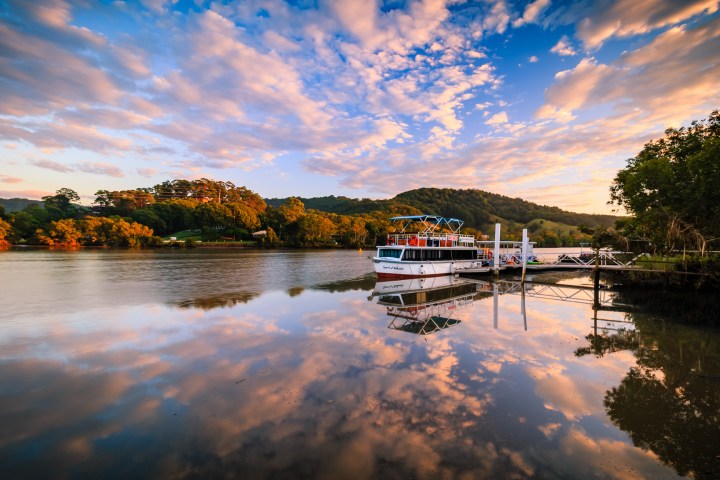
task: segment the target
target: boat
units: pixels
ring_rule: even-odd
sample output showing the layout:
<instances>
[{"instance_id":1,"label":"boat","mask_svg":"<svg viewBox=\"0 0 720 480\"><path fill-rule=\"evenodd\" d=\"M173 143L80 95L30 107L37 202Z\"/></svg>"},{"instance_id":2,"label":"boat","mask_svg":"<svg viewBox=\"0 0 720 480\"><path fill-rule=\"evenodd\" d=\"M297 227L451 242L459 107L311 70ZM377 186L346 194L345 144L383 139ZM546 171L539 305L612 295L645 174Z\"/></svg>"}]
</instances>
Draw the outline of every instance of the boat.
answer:
<instances>
[{"instance_id":1,"label":"boat","mask_svg":"<svg viewBox=\"0 0 720 480\"><path fill-rule=\"evenodd\" d=\"M425 215L401 216L390 218L395 230L387 235L386 244L377 247L376 255L373 259L375 271L379 278L406 278L450 275L465 270L471 270L475 273L489 272L491 263L490 251L478 248L474 236L461 234L460 230L464 222L459 219L423 214Z\"/></svg>"}]
</instances>

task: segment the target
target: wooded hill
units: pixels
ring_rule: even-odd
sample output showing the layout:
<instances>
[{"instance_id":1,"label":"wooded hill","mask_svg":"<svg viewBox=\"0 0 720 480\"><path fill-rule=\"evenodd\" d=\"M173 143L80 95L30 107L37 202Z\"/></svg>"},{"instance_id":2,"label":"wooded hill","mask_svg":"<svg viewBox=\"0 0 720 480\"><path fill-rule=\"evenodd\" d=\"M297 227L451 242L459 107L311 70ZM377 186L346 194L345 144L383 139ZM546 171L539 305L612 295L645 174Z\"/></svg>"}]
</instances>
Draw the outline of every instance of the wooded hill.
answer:
<instances>
[{"instance_id":1,"label":"wooded hill","mask_svg":"<svg viewBox=\"0 0 720 480\"><path fill-rule=\"evenodd\" d=\"M43 202L39 200L32 200L24 198L10 198L8 199L0 198L0 206L4 207L6 213L11 213L18 212L23 210L27 207L31 205L36 205L40 206L43 205Z\"/></svg>"},{"instance_id":2,"label":"wooded hill","mask_svg":"<svg viewBox=\"0 0 720 480\"><path fill-rule=\"evenodd\" d=\"M541 221L549 221L564 226L612 227L621 217L609 215L598 215L569 212L556 207L544 206L517 198L512 198L475 189L455 189L421 188L402 193L390 199L377 200L330 196L307 198L301 198L306 208L345 215L378 211L397 210L396 207L407 206L415 208L418 212L458 218L464 221L466 226L485 231L491 231L493 223L499 222L509 226L520 224L531 228ZM271 207L277 207L287 200L274 198L265 200Z\"/></svg>"}]
</instances>

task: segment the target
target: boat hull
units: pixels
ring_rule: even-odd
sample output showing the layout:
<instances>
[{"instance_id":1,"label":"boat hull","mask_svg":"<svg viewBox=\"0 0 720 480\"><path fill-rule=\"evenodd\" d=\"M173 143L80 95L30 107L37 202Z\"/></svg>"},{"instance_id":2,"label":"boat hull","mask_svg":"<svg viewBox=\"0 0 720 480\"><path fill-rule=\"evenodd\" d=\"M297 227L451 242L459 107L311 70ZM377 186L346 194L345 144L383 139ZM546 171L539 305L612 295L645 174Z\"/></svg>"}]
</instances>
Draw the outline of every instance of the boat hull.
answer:
<instances>
[{"instance_id":1,"label":"boat hull","mask_svg":"<svg viewBox=\"0 0 720 480\"><path fill-rule=\"evenodd\" d=\"M377 257L373 259L375 272L378 278L414 278L450 275L457 273L465 269L476 268L480 267L479 262L475 260L437 261L408 261L386 260Z\"/></svg>"}]
</instances>

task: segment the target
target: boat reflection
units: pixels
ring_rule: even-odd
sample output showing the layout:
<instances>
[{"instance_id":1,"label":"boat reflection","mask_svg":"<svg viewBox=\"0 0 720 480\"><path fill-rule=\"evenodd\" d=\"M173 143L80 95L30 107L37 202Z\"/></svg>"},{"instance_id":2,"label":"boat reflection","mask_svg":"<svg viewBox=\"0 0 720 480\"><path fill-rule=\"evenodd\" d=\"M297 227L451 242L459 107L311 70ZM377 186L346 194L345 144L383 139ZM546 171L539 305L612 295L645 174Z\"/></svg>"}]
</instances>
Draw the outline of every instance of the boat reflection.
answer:
<instances>
[{"instance_id":1,"label":"boat reflection","mask_svg":"<svg viewBox=\"0 0 720 480\"><path fill-rule=\"evenodd\" d=\"M388 316L392 318L388 328L421 335L428 335L461 323L459 319L452 317L458 310L466 308L471 305L479 293L489 295L481 289L478 283L451 276L409 279L389 281L378 281L370 299L378 304L386 307Z\"/></svg>"},{"instance_id":2,"label":"boat reflection","mask_svg":"<svg viewBox=\"0 0 720 480\"><path fill-rule=\"evenodd\" d=\"M389 328L425 335L459 324L460 320L452 317L457 311L468 307L475 301L492 298L493 302L493 328L498 329L500 313L499 297L503 295L516 295L520 297L519 301L524 330L528 330L528 324L526 306L526 297L534 297L562 302L586 304L593 308L596 332L598 328L598 311L621 311L628 307L616 303L617 292L607 288L595 288L591 286L554 283L526 282L504 279L488 281L452 276L381 281L377 281L369 300L386 307L388 316L392 317ZM630 327L619 324L624 322L611 319L601 319L607 323L599 328L603 331Z\"/></svg>"}]
</instances>

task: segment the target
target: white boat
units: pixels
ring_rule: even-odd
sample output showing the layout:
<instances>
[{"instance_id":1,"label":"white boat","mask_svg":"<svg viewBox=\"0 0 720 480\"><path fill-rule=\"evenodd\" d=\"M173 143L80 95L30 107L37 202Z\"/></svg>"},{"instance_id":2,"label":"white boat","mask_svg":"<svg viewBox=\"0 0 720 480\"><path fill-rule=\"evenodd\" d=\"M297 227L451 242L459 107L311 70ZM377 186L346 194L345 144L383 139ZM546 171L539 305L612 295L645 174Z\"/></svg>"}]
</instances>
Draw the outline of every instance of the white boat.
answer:
<instances>
[{"instance_id":1,"label":"white boat","mask_svg":"<svg viewBox=\"0 0 720 480\"><path fill-rule=\"evenodd\" d=\"M376 255L373 259L376 275L381 278L405 278L450 275L466 269L477 273L490 271L488 252L477 247L474 236L459 234L464 221L453 218L446 218L434 215L396 216L390 219L396 226L395 232L388 234L386 244L378 247Z\"/></svg>"}]
</instances>

